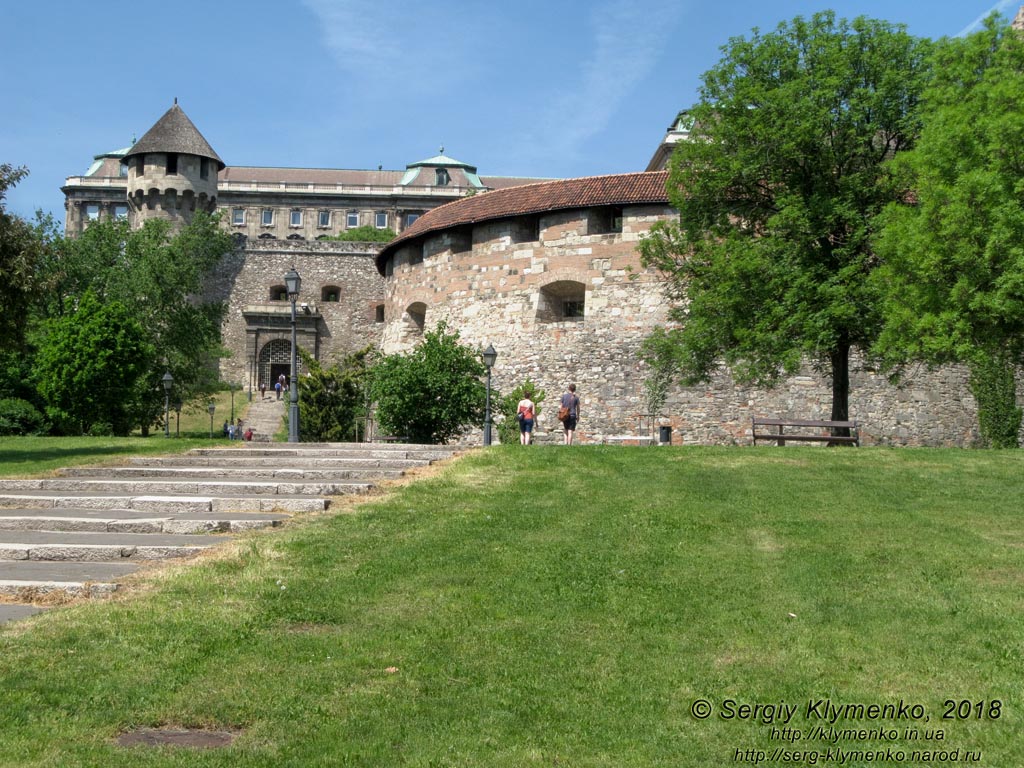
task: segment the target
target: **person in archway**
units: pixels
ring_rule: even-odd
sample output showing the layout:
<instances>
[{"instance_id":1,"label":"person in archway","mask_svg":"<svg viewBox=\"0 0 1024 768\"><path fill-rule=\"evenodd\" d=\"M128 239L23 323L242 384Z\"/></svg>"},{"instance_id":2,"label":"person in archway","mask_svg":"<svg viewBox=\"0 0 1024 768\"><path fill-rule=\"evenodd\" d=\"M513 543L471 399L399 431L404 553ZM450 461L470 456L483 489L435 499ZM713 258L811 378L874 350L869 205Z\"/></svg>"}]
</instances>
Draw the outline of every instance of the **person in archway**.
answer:
<instances>
[{"instance_id":1,"label":"person in archway","mask_svg":"<svg viewBox=\"0 0 1024 768\"><path fill-rule=\"evenodd\" d=\"M580 413L580 398L575 394L576 386L574 383L568 385L567 391L561 396L560 403L560 409L566 409L565 413L565 417L562 421L564 433L564 445L572 445Z\"/></svg>"}]
</instances>

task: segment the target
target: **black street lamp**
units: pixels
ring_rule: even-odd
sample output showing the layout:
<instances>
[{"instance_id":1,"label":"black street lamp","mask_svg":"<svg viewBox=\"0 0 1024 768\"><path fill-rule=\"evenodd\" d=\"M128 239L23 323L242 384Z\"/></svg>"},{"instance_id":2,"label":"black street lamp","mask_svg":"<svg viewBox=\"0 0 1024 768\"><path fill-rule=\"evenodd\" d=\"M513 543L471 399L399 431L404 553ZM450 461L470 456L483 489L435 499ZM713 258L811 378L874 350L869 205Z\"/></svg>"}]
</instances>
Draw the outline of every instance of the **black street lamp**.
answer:
<instances>
[{"instance_id":1,"label":"black street lamp","mask_svg":"<svg viewBox=\"0 0 1024 768\"><path fill-rule=\"evenodd\" d=\"M249 371L249 376L248 401L251 402L253 395L253 390L254 366L255 356L251 354L248 355Z\"/></svg>"},{"instance_id":2,"label":"black street lamp","mask_svg":"<svg viewBox=\"0 0 1024 768\"><path fill-rule=\"evenodd\" d=\"M173 384L173 377L168 370L162 378L162 382L165 392L165 438L169 438L169 394Z\"/></svg>"},{"instance_id":3,"label":"black street lamp","mask_svg":"<svg viewBox=\"0 0 1024 768\"><path fill-rule=\"evenodd\" d=\"M301 285L301 277L294 267L284 275L287 294L291 302L291 354L289 424L288 443L299 443L299 420L297 374L297 348L296 325L296 301Z\"/></svg>"},{"instance_id":4,"label":"black street lamp","mask_svg":"<svg viewBox=\"0 0 1024 768\"><path fill-rule=\"evenodd\" d=\"M211 400L207 409L210 416L210 438L213 439L213 419L215 411L215 403Z\"/></svg>"},{"instance_id":5,"label":"black street lamp","mask_svg":"<svg viewBox=\"0 0 1024 768\"><path fill-rule=\"evenodd\" d=\"M179 399L175 401L176 421L176 438L180 437L180 413L183 406L183 402Z\"/></svg>"},{"instance_id":6,"label":"black street lamp","mask_svg":"<svg viewBox=\"0 0 1024 768\"><path fill-rule=\"evenodd\" d=\"M491 411L491 373L498 354L491 343L486 350L482 354L483 362L487 370L485 411L484 434L483 441L485 446L490 446L492 442Z\"/></svg>"}]
</instances>

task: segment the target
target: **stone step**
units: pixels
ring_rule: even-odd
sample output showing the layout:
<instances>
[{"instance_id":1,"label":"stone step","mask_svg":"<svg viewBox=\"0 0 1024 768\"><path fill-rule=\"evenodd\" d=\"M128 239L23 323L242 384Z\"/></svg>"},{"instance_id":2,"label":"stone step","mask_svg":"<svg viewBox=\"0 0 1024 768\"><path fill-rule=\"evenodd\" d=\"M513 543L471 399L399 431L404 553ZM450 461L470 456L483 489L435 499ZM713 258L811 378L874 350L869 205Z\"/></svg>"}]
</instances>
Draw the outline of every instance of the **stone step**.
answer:
<instances>
[{"instance_id":1,"label":"stone step","mask_svg":"<svg viewBox=\"0 0 1024 768\"><path fill-rule=\"evenodd\" d=\"M256 455L257 448L251 453L246 452L242 455L231 453L225 456L206 456L186 455L170 457L134 457L129 462L130 467L215 467L259 469L263 468L356 469L367 469L371 468L399 470L423 466L432 460L395 457L371 457L358 455L346 456L322 457L315 455L306 456ZM60 472L63 476L70 476L79 472L100 472L103 468L69 468Z\"/></svg>"},{"instance_id":2,"label":"stone step","mask_svg":"<svg viewBox=\"0 0 1024 768\"><path fill-rule=\"evenodd\" d=\"M377 459L396 458L416 459L428 462L446 459L456 454L455 449L447 449L427 446L417 447L402 445L384 447L376 444L371 448L357 448L358 444L351 444L347 447L334 445L318 447L313 444L299 444L311 446L307 448L285 447L270 447L266 444L255 446L250 444L244 448L198 448L188 452L185 456L203 456L221 458L226 458L234 455L272 457L286 457L290 456L322 458L327 457L365 457ZM270 444L274 445L292 445L290 444Z\"/></svg>"},{"instance_id":3,"label":"stone step","mask_svg":"<svg viewBox=\"0 0 1024 768\"><path fill-rule=\"evenodd\" d=\"M314 483L244 480L240 481L220 480L213 478L165 479L129 479L123 480L104 478L91 479L58 477L30 480L0 480L0 499L9 494L22 492L97 493L111 493L119 495L149 495L158 494L181 495L323 495L330 496L366 492L370 484L363 482L318 482Z\"/></svg>"},{"instance_id":4,"label":"stone step","mask_svg":"<svg viewBox=\"0 0 1024 768\"><path fill-rule=\"evenodd\" d=\"M240 466L226 467L220 463L206 466L143 466L100 468L72 468L61 472L61 477L88 478L109 478L114 479L135 478L151 480L184 478L257 479L289 481L336 481L382 479L393 479L402 476L403 469L353 465L331 469L325 468L314 469L297 467L262 466L253 468Z\"/></svg>"},{"instance_id":5,"label":"stone step","mask_svg":"<svg viewBox=\"0 0 1024 768\"><path fill-rule=\"evenodd\" d=\"M0 509L41 508L87 508L97 510L128 510L145 512L152 516L177 515L184 513L212 514L238 513L296 513L325 511L330 501L322 496L300 495L283 496L269 495L190 495L158 494L144 495L88 493L81 492L60 494L46 491L26 492L16 493L0 493ZM370 488L370 484L352 484L366 490Z\"/></svg>"},{"instance_id":6,"label":"stone step","mask_svg":"<svg viewBox=\"0 0 1024 768\"><path fill-rule=\"evenodd\" d=\"M0 532L0 561L32 560L37 561L81 561L116 562L123 559L150 560L192 556L225 540L224 536L140 533L59 532L42 531L10 530Z\"/></svg>"},{"instance_id":7,"label":"stone step","mask_svg":"<svg viewBox=\"0 0 1024 768\"><path fill-rule=\"evenodd\" d=\"M0 510L0 530L26 530L197 534L215 532L236 532L277 526L289 517L284 514L235 513L231 515L213 516L209 514L185 513L172 516L154 517L148 512L129 510L111 510L72 508L31 509L33 508Z\"/></svg>"},{"instance_id":8,"label":"stone step","mask_svg":"<svg viewBox=\"0 0 1024 768\"><path fill-rule=\"evenodd\" d=\"M122 559L116 562L24 560L12 561L0 561L0 594L17 600L24 604L55 592L60 592L71 596L108 594L117 590L121 578L139 569L140 561ZM9 619L18 618L12 614Z\"/></svg>"}]
</instances>

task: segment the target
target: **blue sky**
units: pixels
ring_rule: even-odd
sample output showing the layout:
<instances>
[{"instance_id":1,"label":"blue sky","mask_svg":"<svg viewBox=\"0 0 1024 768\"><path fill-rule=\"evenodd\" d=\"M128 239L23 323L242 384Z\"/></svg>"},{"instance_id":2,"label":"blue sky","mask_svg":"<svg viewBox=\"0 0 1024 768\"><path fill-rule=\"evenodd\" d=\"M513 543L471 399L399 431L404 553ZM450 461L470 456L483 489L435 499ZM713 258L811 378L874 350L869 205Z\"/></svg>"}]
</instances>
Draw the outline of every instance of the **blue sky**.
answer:
<instances>
[{"instance_id":1,"label":"blue sky","mask_svg":"<svg viewBox=\"0 0 1024 768\"><path fill-rule=\"evenodd\" d=\"M968 32L993 10L1010 19L1024 0L841 0L826 1L701 0L431 0L178 0L164 3L64 0L1 0L0 105L0 162L29 167L30 175L7 195L7 210L29 218L40 208L63 222L62 185L66 176L83 174L96 154L125 146L145 132L172 104L175 97L227 165L400 169L439 151L477 166L482 174L570 177L643 170L677 111L696 100L701 74L719 62L724 43L753 29L772 30L782 21L832 8L841 17L867 16L905 25L912 34L935 38Z\"/></svg>"}]
</instances>

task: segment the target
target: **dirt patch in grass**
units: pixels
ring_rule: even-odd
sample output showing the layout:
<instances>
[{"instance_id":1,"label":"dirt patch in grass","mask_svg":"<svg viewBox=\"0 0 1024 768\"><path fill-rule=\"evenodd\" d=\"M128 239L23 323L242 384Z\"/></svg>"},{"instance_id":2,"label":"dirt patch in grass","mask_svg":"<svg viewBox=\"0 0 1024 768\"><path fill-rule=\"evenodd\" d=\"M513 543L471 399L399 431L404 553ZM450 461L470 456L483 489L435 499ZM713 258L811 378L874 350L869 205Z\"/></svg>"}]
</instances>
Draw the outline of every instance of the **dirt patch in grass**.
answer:
<instances>
[{"instance_id":1,"label":"dirt patch in grass","mask_svg":"<svg viewBox=\"0 0 1024 768\"><path fill-rule=\"evenodd\" d=\"M122 734L116 739L117 746L128 747L136 747L140 746L157 747L169 746L207 749L228 747L239 733L230 731L213 731L198 729L180 729L164 728L158 729L146 728L130 731Z\"/></svg>"}]
</instances>

